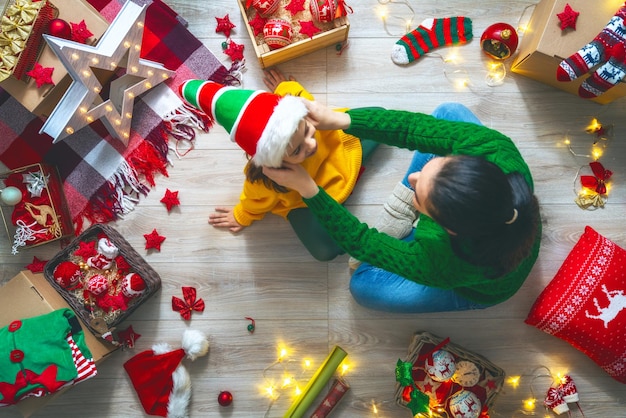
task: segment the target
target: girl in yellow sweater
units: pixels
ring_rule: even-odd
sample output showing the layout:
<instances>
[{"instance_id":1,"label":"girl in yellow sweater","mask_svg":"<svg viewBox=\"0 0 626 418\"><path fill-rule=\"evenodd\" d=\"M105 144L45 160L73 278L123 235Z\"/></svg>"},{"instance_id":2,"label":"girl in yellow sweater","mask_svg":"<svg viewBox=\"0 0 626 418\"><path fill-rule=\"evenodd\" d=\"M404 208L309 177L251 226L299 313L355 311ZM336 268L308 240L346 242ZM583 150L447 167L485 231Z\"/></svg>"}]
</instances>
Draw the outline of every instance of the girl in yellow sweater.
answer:
<instances>
[{"instance_id":1,"label":"girl in yellow sweater","mask_svg":"<svg viewBox=\"0 0 626 418\"><path fill-rule=\"evenodd\" d=\"M271 212L288 220L301 241L312 255L320 261L328 261L345 252L336 244L302 201L300 194L274 183L262 173L262 166L280 167L283 161L301 165L337 202L342 203L350 196L362 169L362 164L376 147L377 143L370 140L360 140L339 130L317 131L307 118L308 112L302 101L297 96L313 100L312 96L294 79L286 80L280 72L273 70L266 73L265 83L275 93L238 89L203 80L187 80L180 88L181 95L187 102L203 111L230 132L232 138L250 157L244 170L246 177L239 203L233 208L217 207L216 212L210 215L209 223L215 227L228 229L232 232L238 232Z\"/></svg>"}]
</instances>

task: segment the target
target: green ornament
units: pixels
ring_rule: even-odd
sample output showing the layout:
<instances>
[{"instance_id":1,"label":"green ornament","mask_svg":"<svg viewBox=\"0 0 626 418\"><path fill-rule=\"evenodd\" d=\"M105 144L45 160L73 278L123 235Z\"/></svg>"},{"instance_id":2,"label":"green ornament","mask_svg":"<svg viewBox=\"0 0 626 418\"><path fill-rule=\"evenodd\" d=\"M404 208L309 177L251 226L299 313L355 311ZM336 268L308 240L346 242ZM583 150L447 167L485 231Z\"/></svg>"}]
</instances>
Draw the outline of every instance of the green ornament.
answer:
<instances>
[{"instance_id":1,"label":"green ornament","mask_svg":"<svg viewBox=\"0 0 626 418\"><path fill-rule=\"evenodd\" d=\"M228 45L227 42L222 42L222 44L221 45L223 50L227 49Z\"/></svg>"},{"instance_id":2,"label":"green ornament","mask_svg":"<svg viewBox=\"0 0 626 418\"><path fill-rule=\"evenodd\" d=\"M404 362L399 359L396 366L396 380L403 386L408 386L413 384L412 371L413 366L411 362Z\"/></svg>"},{"instance_id":3,"label":"green ornament","mask_svg":"<svg viewBox=\"0 0 626 418\"><path fill-rule=\"evenodd\" d=\"M406 405L412 412L414 416L420 413L427 413L430 411L429 404L429 397L415 387L411 393L411 401Z\"/></svg>"}]
</instances>

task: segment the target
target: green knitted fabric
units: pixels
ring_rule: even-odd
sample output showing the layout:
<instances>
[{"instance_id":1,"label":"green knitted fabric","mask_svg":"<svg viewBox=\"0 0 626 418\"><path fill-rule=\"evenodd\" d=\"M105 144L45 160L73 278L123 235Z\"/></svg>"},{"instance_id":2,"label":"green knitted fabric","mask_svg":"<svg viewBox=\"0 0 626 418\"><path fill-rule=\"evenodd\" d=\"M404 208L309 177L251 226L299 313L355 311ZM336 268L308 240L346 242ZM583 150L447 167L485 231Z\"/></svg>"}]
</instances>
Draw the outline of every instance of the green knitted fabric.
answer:
<instances>
[{"instance_id":1,"label":"green knitted fabric","mask_svg":"<svg viewBox=\"0 0 626 418\"><path fill-rule=\"evenodd\" d=\"M392 50L391 57L392 61L397 64L404 65L412 62L437 47L462 44L469 42L473 37L471 19L461 16L456 17L449 17L425 20L420 26L406 34L397 41Z\"/></svg>"},{"instance_id":2,"label":"green knitted fabric","mask_svg":"<svg viewBox=\"0 0 626 418\"><path fill-rule=\"evenodd\" d=\"M493 304L501 302L512 296L521 286L533 267L539 252L541 231L539 231L530 256L514 270L504 276L492 279L490 270L467 263L456 256L451 247L448 233L430 218L422 214L415 233L415 241L405 242L371 229L338 204L320 188L320 192L312 198L304 200L336 242L354 257L424 285L454 290L461 295L482 304ZM479 155L500 166L505 173L517 171L523 174L532 189L533 185L529 169L512 141L504 135L486 127L470 123L440 120L428 115L401 111L366 109L348 111L352 119L351 127L345 131L356 136L374 138L385 144L442 155L456 154Z\"/></svg>"}]
</instances>

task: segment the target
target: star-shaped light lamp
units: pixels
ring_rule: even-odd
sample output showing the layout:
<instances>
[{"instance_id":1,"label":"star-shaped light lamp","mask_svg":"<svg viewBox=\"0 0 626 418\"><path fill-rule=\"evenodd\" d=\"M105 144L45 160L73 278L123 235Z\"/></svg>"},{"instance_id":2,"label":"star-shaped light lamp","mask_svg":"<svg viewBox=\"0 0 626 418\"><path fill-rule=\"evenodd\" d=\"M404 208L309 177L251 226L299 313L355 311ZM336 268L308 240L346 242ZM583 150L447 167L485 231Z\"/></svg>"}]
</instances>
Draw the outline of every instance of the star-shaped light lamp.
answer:
<instances>
[{"instance_id":1,"label":"star-shaped light lamp","mask_svg":"<svg viewBox=\"0 0 626 418\"><path fill-rule=\"evenodd\" d=\"M158 63L140 58L146 5L140 5L129 0L124 5L114 20L95 46L82 44L47 35L43 35L48 44L69 73L73 81L42 127L40 133L51 135L54 144L96 120L101 119L110 133L127 145L130 138L130 129L135 98L139 95L171 77L174 73ZM98 75L120 73L124 68L126 72L111 82L109 98L102 99L100 94L104 87Z\"/></svg>"}]
</instances>

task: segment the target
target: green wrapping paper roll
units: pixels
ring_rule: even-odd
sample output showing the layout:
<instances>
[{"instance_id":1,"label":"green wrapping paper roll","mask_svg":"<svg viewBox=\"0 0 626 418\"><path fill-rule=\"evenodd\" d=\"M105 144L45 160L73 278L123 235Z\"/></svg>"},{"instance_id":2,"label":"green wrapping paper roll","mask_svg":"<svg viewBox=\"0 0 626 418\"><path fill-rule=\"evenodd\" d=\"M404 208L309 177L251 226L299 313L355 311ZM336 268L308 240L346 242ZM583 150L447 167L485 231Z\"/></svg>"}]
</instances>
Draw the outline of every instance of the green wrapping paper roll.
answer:
<instances>
[{"instance_id":1,"label":"green wrapping paper roll","mask_svg":"<svg viewBox=\"0 0 626 418\"><path fill-rule=\"evenodd\" d=\"M284 418L301 418L306 412L323 388L329 381L342 361L348 354L338 346L335 346L333 350L329 355L324 362L309 381L302 393L291 406L284 416Z\"/></svg>"}]
</instances>

